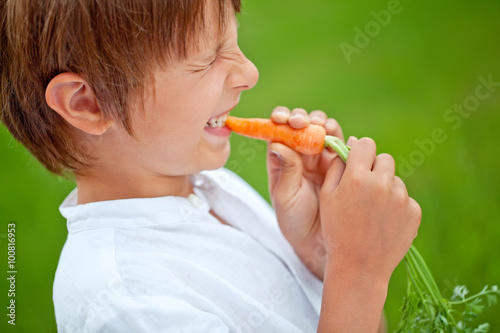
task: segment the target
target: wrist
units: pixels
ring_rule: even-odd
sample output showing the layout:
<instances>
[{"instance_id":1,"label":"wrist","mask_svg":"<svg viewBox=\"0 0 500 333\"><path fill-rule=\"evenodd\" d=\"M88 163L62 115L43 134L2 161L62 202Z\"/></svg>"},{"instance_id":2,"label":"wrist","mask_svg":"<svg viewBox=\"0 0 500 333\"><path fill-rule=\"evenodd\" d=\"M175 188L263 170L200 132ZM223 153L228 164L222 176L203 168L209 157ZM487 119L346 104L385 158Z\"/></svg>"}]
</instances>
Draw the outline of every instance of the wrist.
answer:
<instances>
[{"instance_id":1,"label":"wrist","mask_svg":"<svg viewBox=\"0 0 500 333\"><path fill-rule=\"evenodd\" d=\"M389 278L379 275L375 275L368 271L354 267L345 266L340 263L330 259L326 264L325 269L323 297L318 332L377 332L379 327L384 305L387 295Z\"/></svg>"},{"instance_id":2,"label":"wrist","mask_svg":"<svg viewBox=\"0 0 500 333\"><path fill-rule=\"evenodd\" d=\"M329 272L345 278L356 278L360 284L366 279L381 285L388 285L393 269L387 265L387 261L379 255L374 255L374 253L367 251L356 252L352 249L345 247L342 249L338 248L328 248L325 260L325 274Z\"/></svg>"},{"instance_id":3,"label":"wrist","mask_svg":"<svg viewBox=\"0 0 500 333\"><path fill-rule=\"evenodd\" d=\"M302 243L298 244L294 244L290 243L299 258L309 271L315 275L319 279L323 282L325 272L326 254L324 248L319 244L306 244Z\"/></svg>"},{"instance_id":4,"label":"wrist","mask_svg":"<svg viewBox=\"0 0 500 333\"><path fill-rule=\"evenodd\" d=\"M385 298L387 293L390 277L382 274L375 274L372 272L359 267L349 266L339 262L335 262L331 260L327 260L325 265L324 278L325 281L334 281L339 286L349 289L357 289L360 293L364 293L367 295L377 296L385 302Z\"/></svg>"}]
</instances>

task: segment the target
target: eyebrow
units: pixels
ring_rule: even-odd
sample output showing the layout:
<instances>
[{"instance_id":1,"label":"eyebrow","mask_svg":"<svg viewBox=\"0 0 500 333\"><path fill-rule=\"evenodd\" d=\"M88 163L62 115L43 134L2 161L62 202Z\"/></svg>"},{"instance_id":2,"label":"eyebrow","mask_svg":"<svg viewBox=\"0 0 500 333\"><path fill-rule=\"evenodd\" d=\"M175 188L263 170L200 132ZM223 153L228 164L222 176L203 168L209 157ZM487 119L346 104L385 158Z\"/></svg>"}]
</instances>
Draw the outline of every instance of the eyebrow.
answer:
<instances>
[{"instance_id":1,"label":"eyebrow","mask_svg":"<svg viewBox=\"0 0 500 333\"><path fill-rule=\"evenodd\" d=\"M225 34L220 34L217 43L213 49L213 53L212 51L208 56L204 54L197 56L192 59L194 61L208 62L212 60L214 56L218 54L221 49L224 45L229 39L229 37L224 33ZM240 24L236 17L235 18L236 28L239 28Z\"/></svg>"},{"instance_id":2,"label":"eyebrow","mask_svg":"<svg viewBox=\"0 0 500 333\"><path fill-rule=\"evenodd\" d=\"M209 61L213 60L213 57L217 55L223 47L225 43L230 39L227 37L222 36L222 38L220 38L215 46L216 47L211 48L210 54L208 55L203 54L193 59L193 60L200 61Z\"/></svg>"}]
</instances>

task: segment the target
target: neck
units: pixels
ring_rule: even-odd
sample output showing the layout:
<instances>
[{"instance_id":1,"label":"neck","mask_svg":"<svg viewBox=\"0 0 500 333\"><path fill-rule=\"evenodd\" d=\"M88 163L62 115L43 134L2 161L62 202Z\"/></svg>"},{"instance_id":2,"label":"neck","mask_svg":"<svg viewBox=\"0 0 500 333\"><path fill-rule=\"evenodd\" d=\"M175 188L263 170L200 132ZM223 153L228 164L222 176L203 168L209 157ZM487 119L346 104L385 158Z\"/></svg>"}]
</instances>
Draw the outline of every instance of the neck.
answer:
<instances>
[{"instance_id":1,"label":"neck","mask_svg":"<svg viewBox=\"0 0 500 333\"><path fill-rule=\"evenodd\" d=\"M181 176L167 176L155 174L138 174L131 170L125 170L106 172L97 172L95 169L86 171L84 174L77 174L76 179L78 191L78 204L83 204L92 202L113 200L135 198L146 198L166 196L179 196L186 197L194 191L187 175Z\"/></svg>"}]
</instances>

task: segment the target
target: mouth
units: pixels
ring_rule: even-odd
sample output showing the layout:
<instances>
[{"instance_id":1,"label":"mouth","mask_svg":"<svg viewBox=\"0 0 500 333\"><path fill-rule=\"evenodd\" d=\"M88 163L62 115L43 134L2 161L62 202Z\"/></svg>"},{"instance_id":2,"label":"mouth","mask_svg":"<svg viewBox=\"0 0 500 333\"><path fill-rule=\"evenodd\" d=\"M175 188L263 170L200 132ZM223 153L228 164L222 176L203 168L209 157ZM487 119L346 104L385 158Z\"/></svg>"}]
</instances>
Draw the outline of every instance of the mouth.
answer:
<instances>
[{"instance_id":1,"label":"mouth","mask_svg":"<svg viewBox=\"0 0 500 333\"><path fill-rule=\"evenodd\" d=\"M229 111L228 111L217 116L210 118L205 125L205 128L221 128L225 126L225 122L229 113Z\"/></svg>"}]
</instances>

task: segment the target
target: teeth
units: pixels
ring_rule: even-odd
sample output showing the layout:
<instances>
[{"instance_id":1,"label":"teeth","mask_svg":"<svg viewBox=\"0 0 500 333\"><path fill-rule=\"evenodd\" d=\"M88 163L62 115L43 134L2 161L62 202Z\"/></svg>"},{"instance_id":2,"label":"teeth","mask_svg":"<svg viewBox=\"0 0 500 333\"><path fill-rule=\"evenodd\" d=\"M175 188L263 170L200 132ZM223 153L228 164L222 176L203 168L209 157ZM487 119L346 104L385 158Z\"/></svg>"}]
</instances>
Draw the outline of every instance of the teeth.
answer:
<instances>
[{"instance_id":1,"label":"teeth","mask_svg":"<svg viewBox=\"0 0 500 333\"><path fill-rule=\"evenodd\" d=\"M209 119L210 120L206 123L205 127L218 128L222 128L225 124L225 122L227 118L227 114L225 114L223 115Z\"/></svg>"}]
</instances>

